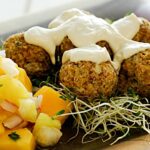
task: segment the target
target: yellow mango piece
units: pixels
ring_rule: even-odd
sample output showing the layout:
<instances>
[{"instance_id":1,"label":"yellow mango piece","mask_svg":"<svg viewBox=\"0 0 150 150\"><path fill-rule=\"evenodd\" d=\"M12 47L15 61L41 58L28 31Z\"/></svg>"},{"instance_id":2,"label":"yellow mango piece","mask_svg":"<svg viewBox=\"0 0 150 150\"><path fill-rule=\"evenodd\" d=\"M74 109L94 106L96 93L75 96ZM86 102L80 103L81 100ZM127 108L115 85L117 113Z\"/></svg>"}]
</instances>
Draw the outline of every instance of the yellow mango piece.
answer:
<instances>
[{"instance_id":1,"label":"yellow mango piece","mask_svg":"<svg viewBox=\"0 0 150 150\"><path fill-rule=\"evenodd\" d=\"M26 128L22 129L14 130L9 131L11 130L5 132L5 133L0 135L0 150L34 150L35 148L35 140L32 133ZM11 133L16 133L18 135L19 135L18 141L17 139L16 141L9 137L8 135L13 134Z\"/></svg>"},{"instance_id":2,"label":"yellow mango piece","mask_svg":"<svg viewBox=\"0 0 150 150\"><path fill-rule=\"evenodd\" d=\"M50 87L46 86L44 86L36 92L34 96L37 96L42 95L43 99L42 97L41 108L40 107L41 111L42 112L48 114L50 116L54 116L59 112L62 110L64 110L64 113L69 113L72 108L73 107L69 104L70 102L69 100L65 100L59 97L62 96L56 91ZM56 118L61 121L62 125L63 124L67 117L68 116L65 116L61 117Z\"/></svg>"},{"instance_id":3,"label":"yellow mango piece","mask_svg":"<svg viewBox=\"0 0 150 150\"><path fill-rule=\"evenodd\" d=\"M4 75L5 74L4 70L0 67L0 75ZM0 57L0 63L1 63L3 58L2 57L1 55Z\"/></svg>"},{"instance_id":4,"label":"yellow mango piece","mask_svg":"<svg viewBox=\"0 0 150 150\"><path fill-rule=\"evenodd\" d=\"M16 76L16 79L20 80L27 89L27 90L31 92L32 90L32 84L24 69L18 67L19 73L20 74Z\"/></svg>"},{"instance_id":5,"label":"yellow mango piece","mask_svg":"<svg viewBox=\"0 0 150 150\"><path fill-rule=\"evenodd\" d=\"M18 80L13 78L14 77L10 77L9 75L4 75L0 76L0 100L6 100L18 106L19 106L20 100L21 99L25 99L31 97L31 93L29 93L22 83Z\"/></svg>"},{"instance_id":6,"label":"yellow mango piece","mask_svg":"<svg viewBox=\"0 0 150 150\"><path fill-rule=\"evenodd\" d=\"M8 58L4 58L0 56L0 76L3 75L7 75L5 74L10 75L12 76L13 74L11 73L18 72L18 75L14 76L16 79L20 80L23 84L28 90L29 91L31 92L32 90L32 86L31 82L24 69L23 69L19 67L18 66L17 64L10 59ZM3 66L2 64L3 62Z\"/></svg>"},{"instance_id":7,"label":"yellow mango piece","mask_svg":"<svg viewBox=\"0 0 150 150\"><path fill-rule=\"evenodd\" d=\"M0 123L0 135L3 134L4 134L5 130L5 129L2 123Z\"/></svg>"},{"instance_id":8,"label":"yellow mango piece","mask_svg":"<svg viewBox=\"0 0 150 150\"><path fill-rule=\"evenodd\" d=\"M35 122L37 117L37 113L35 101L34 101L31 99L28 99L20 101L19 112L19 113L24 120L27 121L35 123L33 122Z\"/></svg>"},{"instance_id":9,"label":"yellow mango piece","mask_svg":"<svg viewBox=\"0 0 150 150\"><path fill-rule=\"evenodd\" d=\"M53 127L59 129L61 129L61 125L60 121L53 119L46 114L44 113L40 113L36 121L34 126L33 133L34 133L39 130L42 126Z\"/></svg>"},{"instance_id":10,"label":"yellow mango piece","mask_svg":"<svg viewBox=\"0 0 150 150\"><path fill-rule=\"evenodd\" d=\"M4 73L3 69L0 68L0 76L5 74L5 71Z\"/></svg>"}]
</instances>

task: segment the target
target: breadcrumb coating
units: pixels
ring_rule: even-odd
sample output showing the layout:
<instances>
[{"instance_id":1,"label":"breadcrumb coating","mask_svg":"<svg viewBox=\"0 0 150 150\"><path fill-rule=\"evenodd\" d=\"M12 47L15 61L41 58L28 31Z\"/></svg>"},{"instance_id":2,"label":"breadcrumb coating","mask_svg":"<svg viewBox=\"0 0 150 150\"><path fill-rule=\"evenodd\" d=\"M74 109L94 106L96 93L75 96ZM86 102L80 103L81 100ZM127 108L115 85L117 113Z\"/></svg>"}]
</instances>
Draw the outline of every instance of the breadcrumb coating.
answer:
<instances>
[{"instance_id":1,"label":"breadcrumb coating","mask_svg":"<svg viewBox=\"0 0 150 150\"><path fill-rule=\"evenodd\" d=\"M140 42L149 43L150 43L150 22L147 20L142 18L142 25L141 23L140 28L138 32L134 37L133 40Z\"/></svg>"},{"instance_id":2,"label":"breadcrumb coating","mask_svg":"<svg viewBox=\"0 0 150 150\"><path fill-rule=\"evenodd\" d=\"M131 88L137 92L139 94L144 97L150 98L150 49L148 49L133 56L128 59L124 60L123 64L122 62L122 67L120 71L118 85L118 90L122 93L128 92L126 91L130 88Z\"/></svg>"},{"instance_id":3,"label":"breadcrumb coating","mask_svg":"<svg viewBox=\"0 0 150 150\"><path fill-rule=\"evenodd\" d=\"M80 61L78 62L68 62L62 65L59 76L60 80L60 82L70 89L80 98L84 98L91 99L101 96L109 97L110 96L115 92L117 83L117 75L113 67L110 62L107 62L99 64L96 65L95 63L87 61Z\"/></svg>"},{"instance_id":4,"label":"breadcrumb coating","mask_svg":"<svg viewBox=\"0 0 150 150\"><path fill-rule=\"evenodd\" d=\"M44 76L48 74L51 67L51 61L48 53L42 48L41 47L30 44L29 45L26 41L25 43L24 35L23 33L19 33L11 36L4 42L4 48L6 51L6 57L11 58L13 61L17 63L19 67L24 68L29 76L35 76L39 77L40 76Z\"/></svg>"}]
</instances>

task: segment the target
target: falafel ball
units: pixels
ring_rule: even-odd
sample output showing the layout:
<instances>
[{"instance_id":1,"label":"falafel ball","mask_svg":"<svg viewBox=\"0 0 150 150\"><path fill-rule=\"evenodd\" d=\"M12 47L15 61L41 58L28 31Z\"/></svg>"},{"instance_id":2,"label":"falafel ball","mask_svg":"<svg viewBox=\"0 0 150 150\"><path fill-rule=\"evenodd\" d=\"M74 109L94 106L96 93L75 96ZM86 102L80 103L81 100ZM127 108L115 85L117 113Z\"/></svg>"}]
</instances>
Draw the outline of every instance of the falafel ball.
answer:
<instances>
[{"instance_id":1,"label":"falafel ball","mask_svg":"<svg viewBox=\"0 0 150 150\"><path fill-rule=\"evenodd\" d=\"M51 61L48 53L42 48L41 47L30 44L27 43L24 38L24 33L20 33L10 36L4 43L4 48L6 52L6 57L11 58L15 62L17 63L19 67L24 68L29 76L34 77L38 77L45 76L48 74L51 67Z\"/></svg>"},{"instance_id":2,"label":"falafel ball","mask_svg":"<svg viewBox=\"0 0 150 150\"><path fill-rule=\"evenodd\" d=\"M142 25L141 23L140 28L138 32L134 37L132 40L140 42L149 43L150 43L150 22L147 20L142 18L141 21L142 19Z\"/></svg>"},{"instance_id":3,"label":"falafel ball","mask_svg":"<svg viewBox=\"0 0 150 150\"><path fill-rule=\"evenodd\" d=\"M88 61L70 62L70 61L63 64L60 70L59 79L60 77L60 82L67 87L77 95L77 97L84 99L88 99L91 100L100 96L108 97L112 95L114 92L116 88L117 82L117 75L111 63L109 62L105 62L96 65L94 62Z\"/></svg>"},{"instance_id":4,"label":"falafel ball","mask_svg":"<svg viewBox=\"0 0 150 150\"><path fill-rule=\"evenodd\" d=\"M71 40L66 36L63 40L61 44L60 45L60 50L62 54L66 51L71 49L76 48L73 44ZM106 47L106 48L108 51L112 59L113 57L113 52L110 46L109 47L109 43L105 41L100 41L96 43L98 45L102 47Z\"/></svg>"},{"instance_id":5,"label":"falafel ball","mask_svg":"<svg viewBox=\"0 0 150 150\"><path fill-rule=\"evenodd\" d=\"M126 93L129 88L131 88L140 95L144 97L150 98L150 49L148 49L144 51L136 54L129 58L125 60L124 61L122 64L121 71L120 69L118 88L121 93Z\"/></svg>"}]
</instances>

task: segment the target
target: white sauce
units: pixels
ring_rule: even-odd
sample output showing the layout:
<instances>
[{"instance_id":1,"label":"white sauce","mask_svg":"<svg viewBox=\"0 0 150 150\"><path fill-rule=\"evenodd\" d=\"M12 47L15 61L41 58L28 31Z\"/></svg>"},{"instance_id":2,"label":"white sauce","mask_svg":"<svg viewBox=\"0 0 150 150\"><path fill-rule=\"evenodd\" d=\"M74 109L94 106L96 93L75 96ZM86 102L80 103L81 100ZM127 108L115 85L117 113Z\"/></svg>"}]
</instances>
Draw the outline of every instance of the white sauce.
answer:
<instances>
[{"instance_id":1,"label":"white sauce","mask_svg":"<svg viewBox=\"0 0 150 150\"><path fill-rule=\"evenodd\" d=\"M68 51L65 51L63 55L62 62L63 63L65 63L69 61L73 62L84 61L90 61L95 63L98 64L103 63L101 62L111 61L110 55L109 54L107 50L106 49L96 45L90 45L92 46L78 48L72 49Z\"/></svg>"},{"instance_id":2,"label":"white sauce","mask_svg":"<svg viewBox=\"0 0 150 150\"><path fill-rule=\"evenodd\" d=\"M17 68L16 62L15 64L11 59L7 58L4 58L0 57L0 68L8 75L9 75L13 77L17 76L19 74L19 70Z\"/></svg>"},{"instance_id":3,"label":"white sauce","mask_svg":"<svg viewBox=\"0 0 150 150\"><path fill-rule=\"evenodd\" d=\"M121 64L123 61L124 60L129 58L134 55L147 49L150 49L150 44L146 43L137 42L130 40L127 41L129 42L126 42L122 48L114 55L113 66L117 69L115 70L119 71Z\"/></svg>"},{"instance_id":4,"label":"white sauce","mask_svg":"<svg viewBox=\"0 0 150 150\"><path fill-rule=\"evenodd\" d=\"M118 20L114 22L113 21L112 27L113 27L121 34L128 39L132 39L136 34L139 30L140 28L140 26L142 22L136 15L132 13L131 15L127 16L125 16L125 17Z\"/></svg>"},{"instance_id":5,"label":"white sauce","mask_svg":"<svg viewBox=\"0 0 150 150\"><path fill-rule=\"evenodd\" d=\"M49 54L54 65L55 61L55 50L57 45L60 45L65 36L68 36L69 38L76 47L82 47L89 46L98 42L103 40L108 42L115 56L114 63L116 66L117 71L120 67L122 61L143 50L150 48L150 44L140 43L129 40L122 36L114 27L109 24L104 20L100 18L98 18L92 15L75 15L60 25L56 27L51 29L47 29L39 27L34 27L25 32L24 36L26 41L28 43L37 45L45 49ZM129 19L134 20L134 16Z\"/></svg>"},{"instance_id":6,"label":"white sauce","mask_svg":"<svg viewBox=\"0 0 150 150\"><path fill-rule=\"evenodd\" d=\"M47 29L39 27L34 27L25 32L24 36L26 41L27 42L31 44L37 45L45 49L50 55L53 65L55 62L55 49L57 45L60 45L65 36L68 36L69 38L76 47L80 47L87 46L91 45L103 40L107 41L114 52L115 53L120 47L124 41L125 39L118 33L104 20L91 15L87 15L86 17L84 16L75 16L65 22L56 28L51 29ZM119 44L116 44L116 40L117 42Z\"/></svg>"},{"instance_id":7,"label":"white sauce","mask_svg":"<svg viewBox=\"0 0 150 150\"><path fill-rule=\"evenodd\" d=\"M67 10L63 12L57 17L49 23L48 28L54 28L60 25L71 18L75 16L82 16L91 15L87 12L82 10L80 10L76 8L72 8L72 9Z\"/></svg>"}]
</instances>

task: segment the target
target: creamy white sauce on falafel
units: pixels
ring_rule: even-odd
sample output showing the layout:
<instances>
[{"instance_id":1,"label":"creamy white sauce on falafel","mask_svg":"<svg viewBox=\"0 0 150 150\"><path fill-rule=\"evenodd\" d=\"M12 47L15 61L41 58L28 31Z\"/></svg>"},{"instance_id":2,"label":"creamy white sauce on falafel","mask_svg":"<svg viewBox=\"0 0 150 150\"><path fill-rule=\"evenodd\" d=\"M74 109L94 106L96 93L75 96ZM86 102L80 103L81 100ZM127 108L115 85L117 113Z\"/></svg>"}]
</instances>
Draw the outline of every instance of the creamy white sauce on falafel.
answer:
<instances>
[{"instance_id":1,"label":"creamy white sauce on falafel","mask_svg":"<svg viewBox=\"0 0 150 150\"><path fill-rule=\"evenodd\" d=\"M144 51L148 49L150 49L150 44L146 43L136 42L137 41L127 40L129 41L125 43L124 47L121 48L123 49L121 49L114 55L113 64L113 65L118 72L121 66L121 62L122 64L123 60L127 59L136 54L140 52Z\"/></svg>"},{"instance_id":2,"label":"creamy white sauce on falafel","mask_svg":"<svg viewBox=\"0 0 150 150\"><path fill-rule=\"evenodd\" d=\"M82 47L89 46L96 43L100 41L107 41L109 44L114 54L114 64L116 69L119 70L121 64L123 60L128 58L135 54L144 50L150 48L150 44L142 43L135 42L127 39L121 35L118 31L104 20L100 18L98 18L92 15L75 15L60 25L56 27L51 29L47 29L39 27L35 27L31 28L24 33L24 35L26 42L32 44L37 45L45 49L49 54L51 58L53 64L55 64L55 50L57 45L60 45L64 38L65 37L67 36L76 47Z\"/></svg>"},{"instance_id":3,"label":"creamy white sauce on falafel","mask_svg":"<svg viewBox=\"0 0 150 150\"><path fill-rule=\"evenodd\" d=\"M119 33L128 39L132 39L136 34L139 30L140 28L140 26L142 23L141 19L136 16L136 15L132 13L133 14L124 17L114 22L113 22L111 26L115 28Z\"/></svg>"},{"instance_id":4,"label":"creamy white sauce on falafel","mask_svg":"<svg viewBox=\"0 0 150 150\"><path fill-rule=\"evenodd\" d=\"M106 48L104 46L103 48L97 45L90 45L92 46L78 48L72 49L64 52L62 59L62 63L65 63L69 61L74 62L85 61L89 61L93 62L97 64L100 64L104 62L109 61L111 62L111 59L109 54Z\"/></svg>"},{"instance_id":5,"label":"creamy white sauce on falafel","mask_svg":"<svg viewBox=\"0 0 150 150\"><path fill-rule=\"evenodd\" d=\"M80 16L93 15L88 12L81 10L80 10L76 8L73 8L68 10L62 12L62 13L49 23L48 27L49 29L54 28L60 25L71 18L75 16Z\"/></svg>"},{"instance_id":6,"label":"creamy white sauce on falafel","mask_svg":"<svg viewBox=\"0 0 150 150\"><path fill-rule=\"evenodd\" d=\"M53 65L55 62L55 50L57 45L60 45L64 38L64 37L68 36L68 37L76 47L82 47L91 45L103 40L108 42L114 53L116 53L116 52L125 41L124 37L119 34L104 20L91 15L87 15L86 17L84 16L75 16L71 18L56 28L48 29L47 29L40 27L33 27L28 30L24 33L24 37L26 42L32 44L37 45L45 49L49 54L51 58Z\"/></svg>"}]
</instances>

